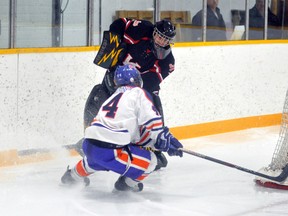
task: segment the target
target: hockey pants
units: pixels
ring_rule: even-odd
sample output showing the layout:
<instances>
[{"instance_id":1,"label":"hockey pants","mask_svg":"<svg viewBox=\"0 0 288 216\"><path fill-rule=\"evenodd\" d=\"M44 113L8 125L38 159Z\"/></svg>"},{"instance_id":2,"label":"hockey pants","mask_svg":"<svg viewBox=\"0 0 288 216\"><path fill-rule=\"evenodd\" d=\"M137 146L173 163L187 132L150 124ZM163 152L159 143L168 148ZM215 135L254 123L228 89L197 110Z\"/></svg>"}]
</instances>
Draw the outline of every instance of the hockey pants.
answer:
<instances>
[{"instance_id":1,"label":"hockey pants","mask_svg":"<svg viewBox=\"0 0 288 216\"><path fill-rule=\"evenodd\" d=\"M83 145L83 150L85 154L84 158L78 162L75 168L77 174L82 177L87 176L97 171L112 171L137 181L141 181L151 173L153 172L157 164L157 159L155 155L152 151L147 150L134 145L128 145L129 150L127 152L127 148L120 148L116 149L106 148L99 147L89 143L89 140L84 140Z\"/></svg>"}]
</instances>

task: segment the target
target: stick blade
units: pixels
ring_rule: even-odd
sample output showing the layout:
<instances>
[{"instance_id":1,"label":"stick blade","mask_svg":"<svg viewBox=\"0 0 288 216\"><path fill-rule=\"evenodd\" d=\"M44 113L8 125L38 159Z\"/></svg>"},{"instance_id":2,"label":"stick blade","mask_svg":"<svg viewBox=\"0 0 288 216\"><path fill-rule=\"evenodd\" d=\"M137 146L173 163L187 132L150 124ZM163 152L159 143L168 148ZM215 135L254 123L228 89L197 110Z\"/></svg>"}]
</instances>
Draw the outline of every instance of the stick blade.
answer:
<instances>
[{"instance_id":1,"label":"stick blade","mask_svg":"<svg viewBox=\"0 0 288 216\"><path fill-rule=\"evenodd\" d=\"M256 179L255 182L257 185L264 187L283 190L288 190L288 185L282 185L274 182L266 181L265 182L258 179Z\"/></svg>"}]
</instances>

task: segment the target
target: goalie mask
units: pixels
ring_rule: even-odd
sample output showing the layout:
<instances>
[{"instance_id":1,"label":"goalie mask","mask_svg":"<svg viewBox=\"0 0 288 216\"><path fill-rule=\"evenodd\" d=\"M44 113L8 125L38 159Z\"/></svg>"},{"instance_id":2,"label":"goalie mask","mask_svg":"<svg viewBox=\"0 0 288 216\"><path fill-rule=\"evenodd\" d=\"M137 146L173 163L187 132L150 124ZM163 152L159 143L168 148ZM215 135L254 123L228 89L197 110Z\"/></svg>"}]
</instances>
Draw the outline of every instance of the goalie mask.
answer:
<instances>
[{"instance_id":1,"label":"goalie mask","mask_svg":"<svg viewBox=\"0 0 288 216\"><path fill-rule=\"evenodd\" d=\"M175 27L171 22L166 20L161 20L163 21L156 22L153 33L153 37L155 52L156 57L159 59L163 59L171 52L171 48L169 46L172 42L175 37L176 33Z\"/></svg>"},{"instance_id":2,"label":"goalie mask","mask_svg":"<svg viewBox=\"0 0 288 216\"><path fill-rule=\"evenodd\" d=\"M140 87L142 88L143 86L143 81L141 77L140 72L132 65L127 64L129 65L119 66L117 67L115 71L114 77L114 81L117 87L121 86L130 85Z\"/></svg>"}]
</instances>

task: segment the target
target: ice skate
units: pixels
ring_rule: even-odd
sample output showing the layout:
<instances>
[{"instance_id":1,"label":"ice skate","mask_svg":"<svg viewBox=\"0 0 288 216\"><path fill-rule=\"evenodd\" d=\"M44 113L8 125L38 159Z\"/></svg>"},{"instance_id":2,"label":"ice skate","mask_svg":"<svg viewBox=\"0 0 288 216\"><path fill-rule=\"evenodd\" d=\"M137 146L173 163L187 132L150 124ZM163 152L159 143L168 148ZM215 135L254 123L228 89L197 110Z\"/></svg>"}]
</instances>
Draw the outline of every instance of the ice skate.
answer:
<instances>
[{"instance_id":1,"label":"ice skate","mask_svg":"<svg viewBox=\"0 0 288 216\"><path fill-rule=\"evenodd\" d=\"M78 181L74 178L73 177L71 171L72 170L68 168L70 167L68 166L66 171L62 177L61 178L61 182L66 185L75 185L80 183L82 182L78 180ZM83 177L83 182L85 186L89 186L90 182L90 179L87 177Z\"/></svg>"},{"instance_id":2,"label":"ice skate","mask_svg":"<svg viewBox=\"0 0 288 216\"><path fill-rule=\"evenodd\" d=\"M119 178L114 185L115 190L118 191L129 191L138 192L142 191L144 186L143 183L135 182L135 181L124 176L120 176ZM132 184L132 181L134 185L133 186L129 186L126 182L126 180L130 181Z\"/></svg>"},{"instance_id":3,"label":"ice skate","mask_svg":"<svg viewBox=\"0 0 288 216\"><path fill-rule=\"evenodd\" d=\"M168 162L164 154L160 151L154 151L155 156L156 154L157 160L157 164L154 171L158 170L162 168L165 168L167 166Z\"/></svg>"}]
</instances>

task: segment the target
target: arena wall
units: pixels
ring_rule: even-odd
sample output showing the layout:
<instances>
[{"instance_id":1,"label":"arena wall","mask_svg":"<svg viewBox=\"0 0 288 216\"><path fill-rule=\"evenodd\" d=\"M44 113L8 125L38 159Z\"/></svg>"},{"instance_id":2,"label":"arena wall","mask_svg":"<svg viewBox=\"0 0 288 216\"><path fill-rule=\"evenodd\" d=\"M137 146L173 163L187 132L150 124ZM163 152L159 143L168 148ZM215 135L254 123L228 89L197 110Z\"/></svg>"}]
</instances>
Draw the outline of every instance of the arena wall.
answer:
<instances>
[{"instance_id":1,"label":"arena wall","mask_svg":"<svg viewBox=\"0 0 288 216\"><path fill-rule=\"evenodd\" d=\"M175 70L161 85L161 90L160 94L164 108L165 122L180 139L253 127L279 124L285 95L288 87L288 43L284 41L260 42L230 43L221 44L213 43L177 43L173 48L176 61ZM0 50L0 98L2 102L0 109L0 132L0 150L19 149L28 149L50 147L75 143L83 136L83 112L85 101L94 85L102 81L105 70L92 63L98 48L72 48L52 49L32 49Z\"/></svg>"}]
</instances>

